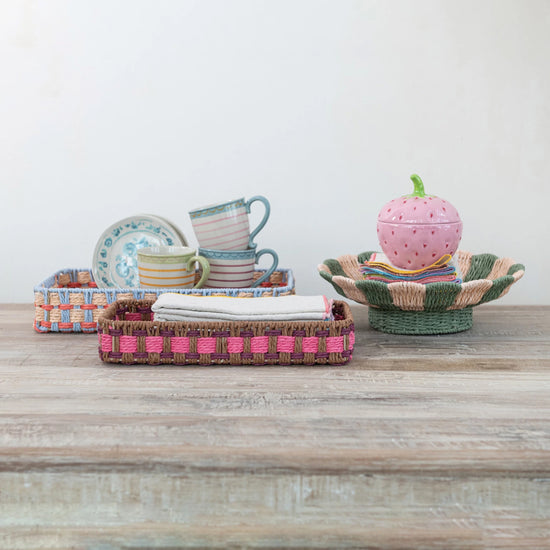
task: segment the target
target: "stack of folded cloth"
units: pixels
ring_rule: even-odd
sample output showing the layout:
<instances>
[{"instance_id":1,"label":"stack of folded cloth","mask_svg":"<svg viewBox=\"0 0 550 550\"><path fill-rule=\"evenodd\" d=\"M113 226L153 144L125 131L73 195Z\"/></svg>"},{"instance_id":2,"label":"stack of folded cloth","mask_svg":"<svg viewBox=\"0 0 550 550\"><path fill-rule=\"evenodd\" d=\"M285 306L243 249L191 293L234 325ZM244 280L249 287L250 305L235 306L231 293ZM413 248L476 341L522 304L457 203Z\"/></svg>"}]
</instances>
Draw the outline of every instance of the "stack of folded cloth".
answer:
<instances>
[{"instance_id":1,"label":"stack of folded cloth","mask_svg":"<svg viewBox=\"0 0 550 550\"><path fill-rule=\"evenodd\" d=\"M334 319L332 311L333 300L329 300L324 296L288 296L255 298L213 297L193 296L174 293L161 294L152 307L155 321L174 321L197 322L228 321L300 321L307 320L330 321Z\"/></svg>"},{"instance_id":2,"label":"stack of folded cloth","mask_svg":"<svg viewBox=\"0 0 550 550\"><path fill-rule=\"evenodd\" d=\"M371 258L361 266L361 270L365 279L379 281L387 283L402 282L412 282L424 284L438 282L451 282L459 284L462 283L462 277L457 263L455 263L451 255L445 255L432 264L424 268L417 270L403 270L392 265L386 255L378 252L372 254Z\"/></svg>"}]
</instances>

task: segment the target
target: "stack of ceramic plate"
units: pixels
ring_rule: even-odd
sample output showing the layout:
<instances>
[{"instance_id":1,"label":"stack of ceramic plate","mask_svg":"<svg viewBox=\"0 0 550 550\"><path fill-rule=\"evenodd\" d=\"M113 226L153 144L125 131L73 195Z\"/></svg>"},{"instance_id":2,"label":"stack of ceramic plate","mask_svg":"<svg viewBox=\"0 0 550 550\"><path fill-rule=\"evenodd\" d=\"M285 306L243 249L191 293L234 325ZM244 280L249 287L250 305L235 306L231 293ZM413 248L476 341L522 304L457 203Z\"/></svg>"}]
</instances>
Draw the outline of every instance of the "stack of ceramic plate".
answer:
<instances>
[{"instance_id":1,"label":"stack of ceramic plate","mask_svg":"<svg viewBox=\"0 0 550 550\"><path fill-rule=\"evenodd\" d=\"M155 246L187 246L187 240L181 231L173 224L164 218L147 214L142 214L123 219L113 224L104 231L97 243L94 252L92 270L95 282L101 288L135 288L139 287L137 263L137 251L141 248Z\"/></svg>"}]
</instances>

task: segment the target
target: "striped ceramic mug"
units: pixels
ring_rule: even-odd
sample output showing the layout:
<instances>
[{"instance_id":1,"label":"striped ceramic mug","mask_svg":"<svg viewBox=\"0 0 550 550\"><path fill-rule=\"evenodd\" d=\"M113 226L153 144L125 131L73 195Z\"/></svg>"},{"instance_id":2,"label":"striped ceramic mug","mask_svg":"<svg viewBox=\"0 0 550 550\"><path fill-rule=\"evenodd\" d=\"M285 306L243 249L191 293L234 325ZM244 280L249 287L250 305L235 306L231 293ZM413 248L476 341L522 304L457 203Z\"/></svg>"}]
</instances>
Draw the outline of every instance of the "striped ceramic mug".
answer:
<instances>
[{"instance_id":1,"label":"striped ceramic mug","mask_svg":"<svg viewBox=\"0 0 550 550\"><path fill-rule=\"evenodd\" d=\"M210 274L205 284L205 287L216 288L248 288L257 286L269 278L278 265L278 255L271 249L263 249L257 252L255 248L250 248L245 250L225 251L199 248L199 254L207 259L210 265ZM255 265L264 254L272 255L273 261L271 267L260 277L254 282L254 271Z\"/></svg>"},{"instance_id":2,"label":"striped ceramic mug","mask_svg":"<svg viewBox=\"0 0 550 550\"><path fill-rule=\"evenodd\" d=\"M137 251L138 271L140 287L149 288L201 288L209 275L210 267L208 260L196 254L195 250L188 247L165 246L142 248ZM195 284L195 263L199 263L202 268L202 275L199 281Z\"/></svg>"},{"instance_id":3,"label":"striped ceramic mug","mask_svg":"<svg viewBox=\"0 0 550 550\"><path fill-rule=\"evenodd\" d=\"M224 203L215 204L195 209L189 212L193 228L200 246L207 249L224 250L244 250L248 248L253 248L257 245L253 241L258 232L265 226L270 214L270 204L264 196L254 196L247 201L243 198ZM265 213L260 223L254 230L250 231L248 214L251 210L251 205L257 201L262 202L265 207Z\"/></svg>"}]
</instances>

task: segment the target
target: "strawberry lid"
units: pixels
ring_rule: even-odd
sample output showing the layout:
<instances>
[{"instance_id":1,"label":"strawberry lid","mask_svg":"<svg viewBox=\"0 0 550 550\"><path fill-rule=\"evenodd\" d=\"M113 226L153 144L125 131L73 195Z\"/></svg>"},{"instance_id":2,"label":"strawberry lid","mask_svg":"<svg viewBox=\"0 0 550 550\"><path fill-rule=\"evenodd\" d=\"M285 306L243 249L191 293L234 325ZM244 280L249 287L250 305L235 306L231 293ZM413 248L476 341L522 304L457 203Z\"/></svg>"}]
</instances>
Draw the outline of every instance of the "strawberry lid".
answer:
<instances>
[{"instance_id":1,"label":"strawberry lid","mask_svg":"<svg viewBox=\"0 0 550 550\"><path fill-rule=\"evenodd\" d=\"M414 173L411 177L414 185L414 192L409 195L405 195L390 201L380 210L378 217L378 222L398 224L437 224L462 223L457 210L451 203L439 197L431 195L427 195L424 191L423 181Z\"/></svg>"}]
</instances>

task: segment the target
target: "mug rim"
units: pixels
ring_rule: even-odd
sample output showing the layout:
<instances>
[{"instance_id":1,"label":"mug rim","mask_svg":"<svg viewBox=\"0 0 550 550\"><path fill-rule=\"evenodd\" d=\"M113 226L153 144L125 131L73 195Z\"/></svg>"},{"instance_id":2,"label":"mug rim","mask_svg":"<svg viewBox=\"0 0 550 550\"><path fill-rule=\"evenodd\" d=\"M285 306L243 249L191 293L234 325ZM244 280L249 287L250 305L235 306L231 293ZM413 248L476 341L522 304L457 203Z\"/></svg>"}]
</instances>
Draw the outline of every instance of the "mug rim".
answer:
<instances>
[{"instance_id":1,"label":"mug rim","mask_svg":"<svg viewBox=\"0 0 550 550\"><path fill-rule=\"evenodd\" d=\"M136 255L146 258L158 258L162 259L169 258L183 258L195 255L196 253L196 249L186 246L178 246L160 245L162 246L145 247L138 250Z\"/></svg>"},{"instance_id":2,"label":"mug rim","mask_svg":"<svg viewBox=\"0 0 550 550\"><path fill-rule=\"evenodd\" d=\"M242 203L243 208L245 205L245 200L244 196L239 198L228 201L220 202L213 203L196 208L189 211L190 215L218 208L228 207L233 205L236 203Z\"/></svg>"}]
</instances>

